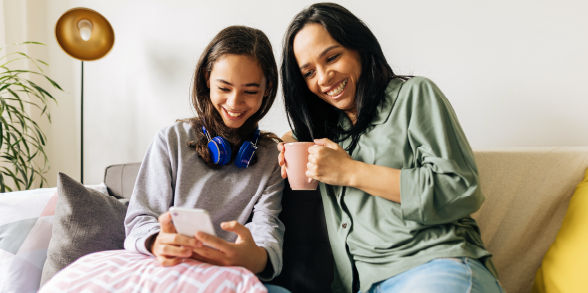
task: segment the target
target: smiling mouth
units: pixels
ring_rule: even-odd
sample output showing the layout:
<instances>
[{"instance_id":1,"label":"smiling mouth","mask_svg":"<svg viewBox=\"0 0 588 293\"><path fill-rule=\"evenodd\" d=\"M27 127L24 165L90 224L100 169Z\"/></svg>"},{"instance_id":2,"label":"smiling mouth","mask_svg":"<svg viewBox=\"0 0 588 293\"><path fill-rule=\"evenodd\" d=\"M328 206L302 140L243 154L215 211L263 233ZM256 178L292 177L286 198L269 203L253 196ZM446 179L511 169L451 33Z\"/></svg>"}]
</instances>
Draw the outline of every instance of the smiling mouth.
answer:
<instances>
[{"instance_id":1,"label":"smiling mouth","mask_svg":"<svg viewBox=\"0 0 588 293\"><path fill-rule=\"evenodd\" d=\"M346 86L348 82L348 79L345 79L344 81L339 84L336 88L326 92L327 95L331 97L334 97L342 93Z\"/></svg>"},{"instance_id":2,"label":"smiling mouth","mask_svg":"<svg viewBox=\"0 0 588 293\"><path fill-rule=\"evenodd\" d=\"M225 108L223 108L224 112L230 117L228 118L236 119L242 116L245 112L240 112L230 111Z\"/></svg>"}]
</instances>

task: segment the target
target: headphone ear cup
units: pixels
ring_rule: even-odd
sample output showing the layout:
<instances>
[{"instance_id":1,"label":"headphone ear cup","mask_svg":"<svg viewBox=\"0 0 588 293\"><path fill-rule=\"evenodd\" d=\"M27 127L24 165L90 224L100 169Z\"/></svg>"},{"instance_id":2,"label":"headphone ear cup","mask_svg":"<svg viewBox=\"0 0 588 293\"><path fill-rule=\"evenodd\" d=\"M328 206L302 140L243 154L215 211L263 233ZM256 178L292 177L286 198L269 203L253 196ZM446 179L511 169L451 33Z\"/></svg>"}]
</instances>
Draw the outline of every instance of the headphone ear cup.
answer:
<instances>
[{"instance_id":1,"label":"headphone ear cup","mask_svg":"<svg viewBox=\"0 0 588 293\"><path fill-rule=\"evenodd\" d=\"M221 155L221 151L217 143L213 140L212 140L208 142L207 146L209 150L211 159L214 164L219 164L220 158L222 154Z\"/></svg>"},{"instance_id":2,"label":"headphone ear cup","mask_svg":"<svg viewBox=\"0 0 588 293\"><path fill-rule=\"evenodd\" d=\"M209 141L207 146L210 151L212 161L216 164L221 166L225 165L229 163L231 158L231 151L230 144L225 140L221 137L216 136L210 141Z\"/></svg>"},{"instance_id":3,"label":"headphone ear cup","mask_svg":"<svg viewBox=\"0 0 588 293\"><path fill-rule=\"evenodd\" d=\"M237 155L235 159L235 165L240 168L247 168L251 161L255 153L256 149L252 142L248 141L245 141L241 146Z\"/></svg>"}]
</instances>

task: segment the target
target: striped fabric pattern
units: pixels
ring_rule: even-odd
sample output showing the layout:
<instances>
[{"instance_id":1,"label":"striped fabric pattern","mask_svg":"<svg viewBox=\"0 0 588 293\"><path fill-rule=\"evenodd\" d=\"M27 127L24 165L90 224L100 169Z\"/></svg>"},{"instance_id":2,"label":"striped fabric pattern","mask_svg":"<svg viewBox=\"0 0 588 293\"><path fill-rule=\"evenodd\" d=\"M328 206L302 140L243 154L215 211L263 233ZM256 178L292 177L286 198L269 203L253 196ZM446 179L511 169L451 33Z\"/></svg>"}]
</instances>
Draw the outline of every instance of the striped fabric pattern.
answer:
<instances>
[{"instance_id":1,"label":"striped fabric pattern","mask_svg":"<svg viewBox=\"0 0 588 293\"><path fill-rule=\"evenodd\" d=\"M45 188L33 190L4 193L0 194L0 292L35 292L39 287L39 283L52 231L52 221L57 198L56 188Z\"/></svg>"},{"instance_id":2,"label":"striped fabric pattern","mask_svg":"<svg viewBox=\"0 0 588 293\"><path fill-rule=\"evenodd\" d=\"M58 198L57 188L54 187L4 193L0 193L0 293L10 292L27 293L35 293L39 288L40 280L47 253L48 247L52 234L54 213ZM86 187L108 194L105 184L86 185Z\"/></svg>"},{"instance_id":3,"label":"striped fabric pattern","mask_svg":"<svg viewBox=\"0 0 588 293\"><path fill-rule=\"evenodd\" d=\"M242 267L225 267L217 266L192 260L188 260L175 266L163 267L154 257L124 250L113 250L99 252L87 255L79 259L58 273L47 283L41 288L40 293L57 292L245 292L250 293L267 292L266 288L253 273Z\"/></svg>"}]
</instances>

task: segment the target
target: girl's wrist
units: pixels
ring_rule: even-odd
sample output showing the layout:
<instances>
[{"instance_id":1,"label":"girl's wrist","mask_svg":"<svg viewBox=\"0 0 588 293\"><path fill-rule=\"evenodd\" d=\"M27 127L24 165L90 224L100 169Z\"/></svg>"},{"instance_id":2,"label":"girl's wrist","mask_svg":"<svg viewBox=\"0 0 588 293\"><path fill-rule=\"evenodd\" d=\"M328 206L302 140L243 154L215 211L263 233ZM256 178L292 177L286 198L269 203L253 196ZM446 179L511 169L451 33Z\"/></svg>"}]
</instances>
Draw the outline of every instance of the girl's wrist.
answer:
<instances>
[{"instance_id":1,"label":"girl's wrist","mask_svg":"<svg viewBox=\"0 0 588 293\"><path fill-rule=\"evenodd\" d=\"M267 252L264 248L260 246L256 246L259 253L258 253L260 257L255 259L257 259L261 260L259 262L255 264L255 266L252 270L252 272L256 274L260 273L264 271L268 263L268 256Z\"/></svg>"},{"instance_id":2,"label":"girl's wrist","mask_svg":"<svg viewBox=\"0 0 588 293\"><path fill-rule=\"evenodd\" d=\"M146 247L153 255L153 247L155 243L157 237L159 233L158 233L151 235L146 241Z\"/></svg>"}]
</instances>

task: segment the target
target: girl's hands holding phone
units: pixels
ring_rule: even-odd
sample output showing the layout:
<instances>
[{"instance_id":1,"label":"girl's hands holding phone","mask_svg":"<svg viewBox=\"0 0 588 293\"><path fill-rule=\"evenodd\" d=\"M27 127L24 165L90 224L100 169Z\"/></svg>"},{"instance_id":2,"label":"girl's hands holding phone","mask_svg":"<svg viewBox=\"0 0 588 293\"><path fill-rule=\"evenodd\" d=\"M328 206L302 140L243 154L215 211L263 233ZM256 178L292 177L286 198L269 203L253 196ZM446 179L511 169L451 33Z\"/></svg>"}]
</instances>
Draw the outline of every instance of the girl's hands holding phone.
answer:
<instances>
[{"instance_id":1,"label":"girl's hands holding phone","mask_svg":"<svg viewBox=\"0 0 588 293\"><path fill-rule=\"evenodd\" d=\"M155 239L151 247L152 252L163 266L173 266L189 258L212 264L223 266L242 266L255 273L262 272L267 264L267 253L264 248L256 245L248 228L236 221L225 222L221 223L221 229L236 233L238 236L235 243L229 242L210 234L202 232L198 232L194 237L187 236L177 233L168 211L159 217L159 221L161 230Z\"/></svg>"},{"instance_id":2,"label":"girl's hands holding phone","mask_svg":"<svg viewBox=\"0 0 588 293\"><path fill-rule=\"evenodd\" d=\"M189 237L181 234L178 234L172 222L171 216L169 212L165 212L158 219L161 229L150 248L151 252L155 255L159 262L164 266L173 266L192 256L192 249L201 243L193 237Z\"/></svg>"},{"instance_id":3,"label":"girl's hands holding phone","mask_svg":"<svg viewBox=\"0 0 588 293\"><path fill-rule=\"evenodd\" d=\"M262 247L256 245L248 228L236 221L230 221L221 223L221 228L226 231L235 232L238 236L234 244L212 235L202 232L196 233L195 238L201 244L196 246L193 250L192 258L212 264L224 266L241 266L246 268L255 273L262 272L265 268L268 256L266 250Z\"/></svg>"}]
</instances>

